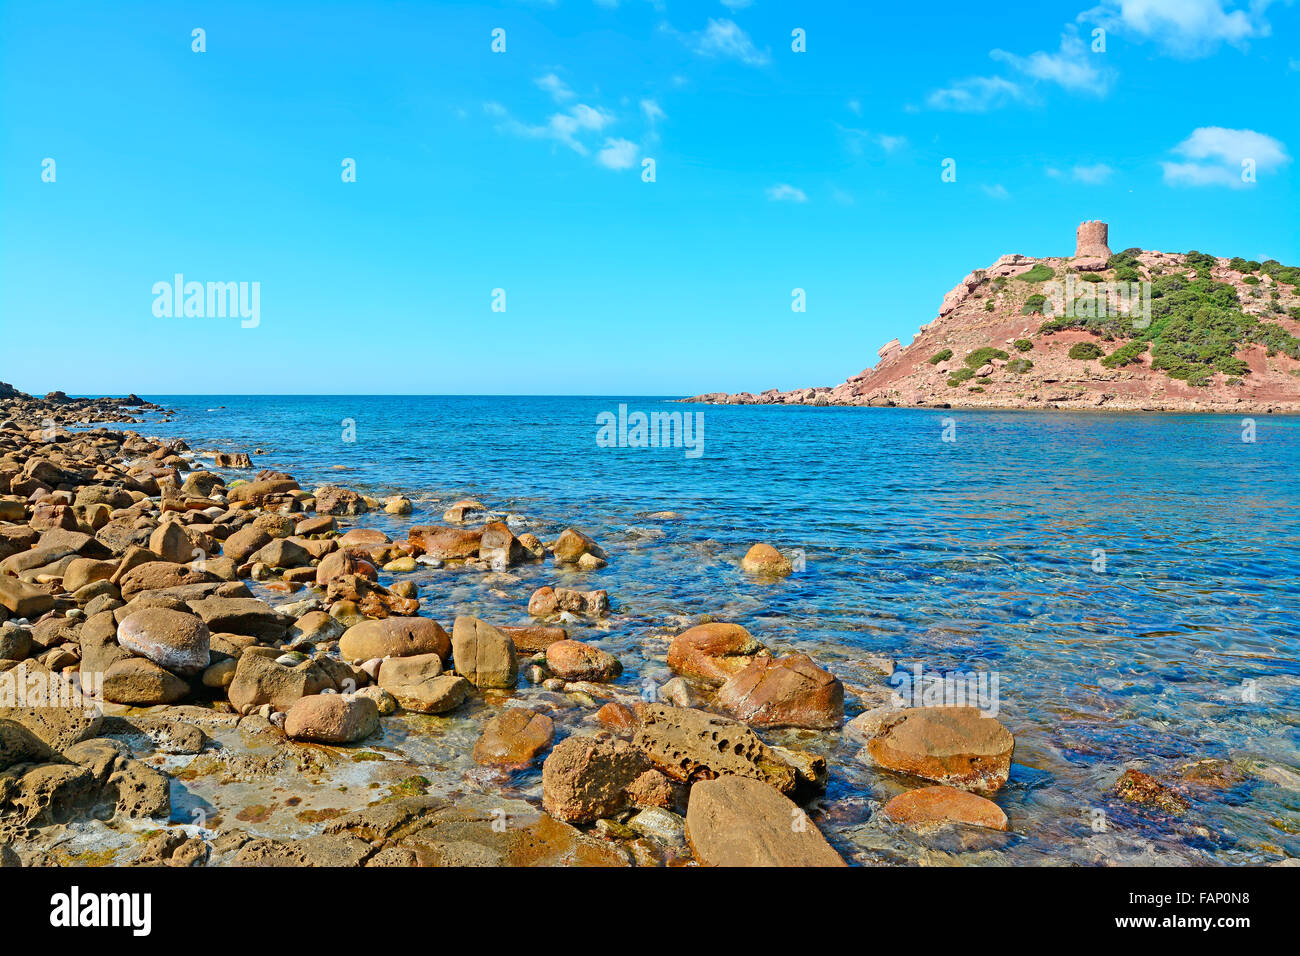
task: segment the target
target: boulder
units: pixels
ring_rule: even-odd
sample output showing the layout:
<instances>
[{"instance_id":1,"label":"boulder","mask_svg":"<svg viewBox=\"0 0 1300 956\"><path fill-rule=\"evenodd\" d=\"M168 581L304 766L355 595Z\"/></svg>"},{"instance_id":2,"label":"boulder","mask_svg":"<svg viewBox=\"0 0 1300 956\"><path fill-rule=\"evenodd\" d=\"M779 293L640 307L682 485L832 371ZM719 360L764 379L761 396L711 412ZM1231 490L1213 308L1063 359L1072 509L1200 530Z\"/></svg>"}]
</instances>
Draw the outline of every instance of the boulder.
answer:
<instances>
[{"instance_id":1,"label":"boulder","mask_svg":"<svg viewBox=\"0 0 1300 956\"><path fill-rule=\"evenodd\" d=\"M379 715L376 703L367 697L334 693L306 696L294 702L287 712L284 727L285 734L292 739L328 744L348 744L364 739L378 731Z\"/></svg>"},{"instance_id":2,"label":"boulder","mask_svg":"<svg viewBox=\"0 0 1300 956\"><path fill-rule=\"evenodd\" d=\"M118 627L117 638L120 646L151 661L179 675L192 676L205 669L210 663L210 631L206 624L195 615L158 607L148 607L129 614Z\"/></svg>"},{"instance_id":3,"label":"boulder","mask_svg":"<svg viewBox=\"0 0 1300 956\"><path fill-rule=\"evenodd\" d=\"M476 530L429 525L412 527L408 532L408 545L414 555L426 555L430 557L444 560L477 557L481 544L482 531Z\"/></svg>"},{"instance_id":4,"label":"boulder","mask_svg":"<svg viewBox=\"0 0 1300 956\"><path fill-rule=\"evenodd\" d=\"M604 563L606 554L595 541L584 533L573 528L566 528L558 537L552 548L553 559L557 565L582 565L584 556L590 556L598 566Z\"/></svg>"},{"instance_id":5,"label":"boulder","mask_svg":"<svg viewBox=\"0 0 1300 956\"><path fill-rule=\"evenodd\" d=\"M220 597L210 596L200 600L188 601L189 608L206 623L213 633L226 632L253 636L267 642L277 643L284 640L291 620L260 599L249 597Z\"/></svg>"},{"instance_id":6,"label":"boulder","mask_svg":"<svg viewBox=\"0 0 1300 956\"><path fill-rule=\"evenodd\" d=\"M525 766L550 745L554 735L554 726L550 717L524 708L509 708L487 722L473 750L473 760L480 765L508 768L517 768Z\"/></svg>"},{"instance_id":7,"label":"boulder","mask_svg":"<svg viewBox=\"0 0 1300 956\"><path fill-rule=\"evenodd\" d=\"M318 515L354 515L366 513L370 510L364 496L355 491L337 486L322 486L314 490L315 508Z\"/></svg>"},{"instance_id":8,"label":"boulder","mask_svg":"<svg viewBox=\"0 0 1300 956\"><path fill-rule=\"evenodd\" d=\"M35 585L27 583L6 575L0 575L0 604L7 608L15 617L33 619L51 610L54 606L54 598L49 592Z\"/></svg>"},{"instance_id":9,"label":"boulder","mask_svg":"<svg viewBox=\"0 0 1300 956\"><path fill-rule=\"evenodd\" d=\"M543 808L553 817L571 823L589 823L601 818L612 816L632 804L625 790L650 766L645 754L622 740L603 740L595 737L575 736L566 739L554 748L543 764Z\"/></svg>"},{"instance_id":10,"label":"boulder","mask_svg":"<svg viewBox=\"0 0 1300 956\"><path fill-rule=\"evenodd\" d=\"M106 700L116 703L135 706L150 706L175 703L188 695L190 690L189 683L152 661L138 657L126 657L113 662L104 673L102 694Z\"/></svg>"},{"instance_id":11,"label":"boulder","mask_svg":"<svg viewBox=\"0 0 1300 956\"><path fill-rule=\"evenodd\" d=\"M775 548L765 543L759 543L752 546L742 559L741 564L742 569L748 572L764 576L775 577L783 577L790 574L793 569L792 563Z\"/></svg>"},{"instance_id":12,"label":"boulder","mask_svg":"<svg viewBox=\"0 0 1300 956\"><path fill-rule=\"evenodd\" d=\"M720 687L713 702L717 708L737 719L758 727L798 727L814 729L833 729L842 725L844 714L844 689L840 681L802 653L778 659L767 657L756 658L745 668Z\"/></svg>"},{"instance_id":13,"label":"boulder","mask_svg":"<svg viewBox=\"0 0 1300 956\"><path fill-rule=\"evenodd\" d=\"M640 703L636 708L639 725L632 741L663 772L674 780L689 783L699 779L731 775L755 779L771 785L783 793L791 793L798 784L798 774L747 726L734 720L695 709L656 704Z\"/></svg>"},{"instance_id":14,"label":"boulder","mask_svg":"<svg viewBox=\"0 0 1300 956\"><path fill-rule=\"evenodd\" d=\"M262 528L253 525L249 525L233 533L223 541L222 554L230 558L237 564L244 564L256 553L272 541L271 536Z\"/></svg>"},{"instance_id":15,"label":"boulder","mask_svg":"<svg viewBox=\"0 0 1300 956\"><path fill-rule=\"evenodd\" d=\"M702 865L736 867L838 867L846 864L796 804L773 788L759 781L733 776L698 782L691 788L686 818L687 839L696 858Z\"/></svg>"},{"instance_id":16,"label":"boulder","mask_svg":"<svg viewBox=\"0 0 1300 956\"><path fill-rule=\"evenodd\" d=\"M600 649L578 641L564 640L549 645L546 650L547 665L557 677L574 681L606 681L622 673L622 665L616 657Z\"/></svg>"},{"instance_id":17,"label":"boulder","mask_svg":"<svg viewBox=\"0 0 1300 956\"><path fill-rule=\"evenodd\" d=\"M463 615L455 619L452 637L452 652L456 671L480 688L506 688L516 686L518 665L514 644L507 635L491 625L475 617Z\"/></svg>"},{"instance_id":18,"label":"boulder","mask_svg":"<svg viewBox=\"0 0 1300 956\"><path fill-rule=\"evenodd\" d=\"M258 653L246 652L240 658L228 692L229 701L239 713L244 713L268 703L277 711L287 711L298 699L338 688L336 683L325 670L312 660L291 667Z\"/></svg>"},{"instance_id":19,"label":"boulder","mask_svg":"<svg viewBox=\"0 0 1300 956\"><path fill-rule=\"evenodd\" d=\"M884 815L897 822L914 829L923 830L954 823L1005 831L1008 827L1007 815L992 801L967 791L945 786L931 786L905 792L893 798L883 808Z\"/></svg>"},{"instance_id":20,"label":"boulder","mask_svg":"<svg viewBox=\"0 0 1300 956\"><path fill-rule=\"evenodd\" d=\"M379 658L433 654L445 659L452 651L452 641L438 622L422 617L389 617L378 620L369 620L350 626L339 640L339 654L347 661L361 661Z\"/></svg>"},{"instance_id":21,"label":"boulder","mask_svg":"<svg viewBox=\"0 0 1300 956\"><path fill-rule=\"evenodd\" d=\"M1014 747L1014 738L996 718L986 717L975 707L936 707L907 708L887 718L868 743L865 752L869 759L885 769L918 777L961 789L984 793L996 792L1007 781Z\"/></svg>"},{"instance_id":22,"label":"boulder","mask_svg":"<svg viewBox=\"0 0 1300 956\"><path fill-rule=\"evenodd\" d=\"M764 649L743 626L731 623L712 622L693 627L675 637L670 645L667 658L668 666L676 673L716 686L725 683L752 663L754 655Z\"/></svg>"},{"instance_id":23,"label":"boulder","mask_svg":"<svg viewBox=\"0 0 1300 956\"><path fill-rule=\"evenodd\" d=\"M382 688L394 697L398 704L405 710L427 714L440 714L455 709L468 699L474 686L462 676L449 674L443 674L416 683L396 684Z\"/></svg>"},{"instance_id":24,"label":"boulder","mask_svg":"<svg viewBox=\"0 0 1300 956\"><path fill-rule=\"evenodd\" d=\"M128 600L135 595L145 591L166 589L206 583L216 583L220 580L216 575L191 567L164 561L150 561L134 567L121 578L120 586L123 597Z\"/></svg>"},{"instance_id":25,"label":"boulder","mask_svg":"<svg viewBox=\"0 0 1300 956\"><path fill-rule=\"evenodd\" d=\"M253 555L252 560L259 561L273 568L295 568L310 565L313 556L306 548L289 538L275 538L262 547Z\"/></svg>"}]
</instances>

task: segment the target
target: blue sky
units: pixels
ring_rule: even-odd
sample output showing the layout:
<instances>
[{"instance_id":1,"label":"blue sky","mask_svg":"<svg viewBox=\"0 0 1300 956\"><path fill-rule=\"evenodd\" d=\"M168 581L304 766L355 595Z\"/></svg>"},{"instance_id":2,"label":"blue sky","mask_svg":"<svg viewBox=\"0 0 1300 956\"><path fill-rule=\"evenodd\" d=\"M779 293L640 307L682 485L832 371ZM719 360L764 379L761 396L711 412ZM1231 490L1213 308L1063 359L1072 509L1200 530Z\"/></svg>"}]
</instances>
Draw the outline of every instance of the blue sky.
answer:
<instances>
[{"instance_id":1,"label":"blue sky","mask_svg":"<svg viewBox=\"0 0 1300 956\"><path fill-rule=\"evenodd\" d=\"M368 393L683 394L837 383L873 363L878 346L933 319L945 291L1003 253L1069 255L1080 219L1108 220L1112 245L1299 261L1296 173L1300 9L1290 3L1153 0L985 5L554 0L498 3L0 3L0 378L35 393ZM156 317L153 286L179 273L196 282L260 282L259 324L252 329L229 317ZM791 312L792 289L806 289L807 312ZM1255 160L1255 182L1241 182L1241 159ZM356 160L356 182L342 182L342 161ZM943 160L956 160L956 182L941 180ZM492 311L493 289L505 289L505 312ZM505 30L505 53L490 49L496 28ZM806 51L792 51L792 30L804 30ZM655 160L655 182L643 182L643 159Z\"/></svg>"}]
</instances>

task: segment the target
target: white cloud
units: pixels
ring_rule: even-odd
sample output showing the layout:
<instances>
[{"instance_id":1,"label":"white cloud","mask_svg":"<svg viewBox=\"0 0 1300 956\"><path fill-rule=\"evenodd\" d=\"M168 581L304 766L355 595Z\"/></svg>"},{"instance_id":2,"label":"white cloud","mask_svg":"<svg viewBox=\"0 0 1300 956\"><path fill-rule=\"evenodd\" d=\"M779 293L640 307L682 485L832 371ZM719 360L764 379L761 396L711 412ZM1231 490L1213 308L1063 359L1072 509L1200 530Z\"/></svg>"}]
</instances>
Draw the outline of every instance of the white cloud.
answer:
<instances>
[{"instance_id":1,"label":"white cloud","mask_svg":"<svg viewBox=\"0 0 1300 956\"><path fill-rule=\"evenodd\" d=\"M640 100L639 104L648 124L652 127L659 121L666 118L666 114L656 100L647 98Z\"/></svg>"},{"instance_id":2,"label":"white cloud","mask_svg":"<svg viewBox=\"0 0 1300 956\"><path fill-rule=\"evenodd\" d=\"M748 65L759 66L765 65L771 60L768 50L759 50L747 33L732 20L710 18L707 27L700 33L690 35L687 39L688 43L696 53L705 56L731 58Z\"/></svg>"},{"instance_id":3,"label":"white cloud","mask_svg":"<svg viewBox=\"0 0 1300 956\"><path fill-rule=\"evenodd\" d=\"M596 161L601 165L610 169L619 170L631 168L637 161L638 148L636 144L626 139L619 139L607 138L602 149L596 154Z\"/></svg>"},{"instance_id":4,"label":"white cloud","mask_svg":"<svg viewBox=\"0 0 1300 956\"><path fill-rule=\"evenodd\" d=\"M1026 94L1021 86L1001 77L973 77L952 83L949 87L933 91L927 99L927 105L935 109L969 112L981 112L996 108L1011 102L1026 99Z\"/></svg>"},{"instance_id":5,"label":"white cloud","mask_svg":"<svg viewBox=\"0 0 1300 956\"><path fill-rule=\"evenodd\" d=\"M807 197L803 190L790 185L782 183L768 188L766 192L769 199L773 201L788 201L800 203L807 201Z\"/></svg>"},{"instance_id":6,"label":"white cloud","mask_svg":"<svg viewBox=\"0 0 1300 956\"><path fill-rule=\"evenodd\" d=\"M1057 52L1039 51L1023 56L999 49L990 50L991 58L1008 66L1019 76L1015 79L999 76L978 76L959 81L930 94L927 103L931 108L971 112L980 112L1002 107L1015 102L1033 100L1032 87L1039 83L1050 83L1074 93L1084 93L1100 96L1107 94L1115 75L1079 36L1075 26L1069 24L1061 36ZM1027 88L1024 81L1031 81Z\"/></svg>"},{"instance_id":7,"label":"white cloud","mask_svg":"<svg viewBox=\"0 0 1300 956\"><path fill-rule=\"evenodd\" d=\"M1173 152L1185 158L1181 161L1168 161L1161 163L1166 183L1179 186L1198 186L1219 185L1238 189L1252 184L1242 177L1244 162L1251 161L1256 173L1274 170L1291 161L1285 145L1273 137L1251 130L1240 130L1217 127L1203 127L1195 130L1186 140L1174 147Z\"/></svg>"},{"instance_id":8,"label":"white cloud","mask_svg":"<svg viewBox=\"0 0 1300 956\"><path fill-rule=\"evenodd\" d=\"M849 99L846 104L847 108L856 115L861 116L862 112L862 107L860 101L856 99Z\"/></svg>"},{"instance_id":9,"label":"white cloud","mask_svg":"<svg viewBox=\"0 0 1300 956\"><path fill-rule=\"evenodd\" d=\"M752 0L721 0L722 4L732 11L748 8L752 4Z\"/></svg>"},{"instance_id":10,"label":"white cloud","mask_svg":"<svg viewBox=\"0 0 1300 956\"><path fill-rule=\"evenodd\" d=\"M988 196L995 199L1004 200L1009 198L1009 193L1003 185L999 184L993 185L982 185L981 188Z\"/></svg>"},{"instance_id":11,"label":"white cloud","mask_svg":"<svg viewBox=\"0 0 1300 956\"><path fill-rule=\"evenodd\" d=\"M844 137L846 147L851 154L858 156L864 154L864 144L872 142L888 153L894 152L906 145L908 141L905 136L874 133L866 129L843 126L836 123L836 127Z\"/></svg>"},{"instance_id":12,"label":"white cloud","mask_svg":"<svg viewBox=\"0 0 1300 956\"><path fill-rule=\"evenodd\" d=\"M1071 172L1074 179L1081 182L1094 185L1104 183L1110 178L1114 171L1110 166L1104 163L1099 163L1091 165L1077 165L1072 168Z\"/></svg>"},{"instance_id":13,"label":"white cloud","mask_svg":"<svg viewBox=\"0 0 1300 956\"><path fill-rule=\"evenodd\" d=\"M582 155L589 155L589 149L579 138L581 133L598 132L614 121L614 115L606 110L578 103L565 112L553 114L544 125L530 125L513 118L499 102L489 102L484 104L485 113L500 120L496 128L502 132L527 138L554 139Z\"/></svg>"},{"instance_id":14,"label":"white cloud","mask_svg":"<svg viewBox=\"0 0 1300 956\"><path fill-rule=\"evenodd\" d=\"M536 79L535 83L542 89L547 92L558 102L572 99L575 95L571 89L554 73L549 73Z\"/></svg>"},{"instance_id":15,"label":"white cloud","mask_svg":"<svg viewBox=\"0 0 1300 956\"><path fill-rule=\"evenodd\" d=\"M1234 8L1235 4L1221 0L1106 0L1099 6L1080 14L1079 20L1097 23L1106 29L1157 42L1166 52L1176 56L1190 58L1212 54L1225 42L1240 48L1249 40L1270 35L1272 29L1264 17L1270 0L1252 0L1246 8Z\"/></svg>"},{"instance_id":16,"label":"white cloud","mask_svg":"<svg viewBox=\"0 0 1300 956\"><path fill-rule=\"evenodd\" d=\"M991 51L990 56L995 60L1006 63L1019 72L1033 79L1054 83L1070 91L1103 94L1109 85L1110 76L1098 66L1099 59L1078 36L1072 27L1066 33L1062 34L1058 51L1054 53L1039 51L1023 57L998 49Z\"/></svg>"}]
</instances>

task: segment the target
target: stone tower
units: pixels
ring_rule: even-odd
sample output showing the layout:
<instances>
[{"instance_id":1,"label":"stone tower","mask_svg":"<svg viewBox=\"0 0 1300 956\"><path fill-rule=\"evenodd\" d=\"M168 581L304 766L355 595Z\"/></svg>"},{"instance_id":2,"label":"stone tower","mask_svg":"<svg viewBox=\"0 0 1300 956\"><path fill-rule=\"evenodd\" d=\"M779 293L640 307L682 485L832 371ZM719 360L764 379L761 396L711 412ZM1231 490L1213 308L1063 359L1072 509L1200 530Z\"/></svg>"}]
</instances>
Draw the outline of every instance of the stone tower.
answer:
<instances>
[{"instance_id":1,"label":"stone tower","mask_svg":"<svg viewBox=\"0 0 1300 956\"><path fill-rule=\"evenodd\" d=\"M1104 222L1095 220L1081 222L1077 229L1075 258L1082 257L1109 259L1112 254L1108 246L1108 225Z\"/></svg>"}]
</instances>

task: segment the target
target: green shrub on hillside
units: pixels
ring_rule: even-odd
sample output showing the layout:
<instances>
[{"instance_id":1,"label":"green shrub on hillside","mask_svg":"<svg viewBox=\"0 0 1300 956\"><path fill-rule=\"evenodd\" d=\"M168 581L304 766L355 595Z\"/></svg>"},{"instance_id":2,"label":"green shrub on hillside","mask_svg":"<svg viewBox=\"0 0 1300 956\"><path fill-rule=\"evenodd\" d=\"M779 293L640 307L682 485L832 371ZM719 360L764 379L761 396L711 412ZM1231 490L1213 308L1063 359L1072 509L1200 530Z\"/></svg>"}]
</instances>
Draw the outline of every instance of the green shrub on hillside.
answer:
<instances>
[{"instance_id":1,"label":"green shrub on hillside","mask_svg":"<svg viewBox=\"0 0 1300 956\"><path fill-rule=\"evenodd\" d=\"M1105 354L1104 350L1094 342L1079 342L1071 347L1068 354L1070 359L1081 360L1090 360L1098 358Z\"/></svg>"},{"instance_id":2,"label":"green shrub on hillside","mask_svg":"<svg viewBox=\"0 0 1300 956\"><path fill-rule=\"evenodd\" d=\"M936 365L949 359L954 355L951 349L944 349L934 354L929 360L929 364Z\"/></svg>"},{"instance_id":3,"label":"green shrub on hillside","mask_svg":"<svg viewBox=\"0 0 1300 956\"><path fill-rule=\"evenodd\" d=\"M994 300L990 299L985 302L984 310L987 312L992 312L995 308Z\"/></svg>"},{"instance_id":4,"label":"green shrub on hillside","mask_svg":"<svg viewBox=\"0 0 1300 956\"><path fill-rule=\"evenodd\" d=\"M1007 371L1017 374L1024 374L1031 370L1034 364L1031 360L1023 358L1018 358L1009 361L1005 367Z\"/></svg>"},{"instance_id":5,"label":"green shrub on hillside","mask_svg":"<svg viewBox=\"0 0 1300 956\"><path fill-rule=\"evenodd\" d=\"M1135 340L1121 346L1109 355L1102 359L1101 364L1109 368L1116 368L1138 363L1140 355L1146 351L1149 343L1139 340Z\"/></svg>"},{"instance_id":6,"label":"green shrub on hillside","mask_svg":"<svg viewBox=\"0 0 1300 956\"><path fill-rule=\"evenodd\" d=\"M1042 282L1055 277L1055 270L1043 263L1037 263L1032 268L1021 274L1015 277L1022 281L1034 283Z\"/></svg>"},{"instance_id":7,"label":"green shrub on hillside","mask_svg":"<svg viewBox=\"0 0 1300 956\"><path fill-rule=\"evenodd\" d=\"M1026 352L1033 349L1033 344L1031 340L1024 338L1018 338L1013 343L1014 348L1021 352Z\"/></svg>"},{"instance_id":8,"label":"green shrub on hillside","mask_svg":"<svg viewBox=\"0 0 1300 956\"><path fill-rule=\"evenodd\" d=\"M1046 295L1040 293L1036 293L1029 296L1025 304L1022 309L1022 314L1043 314L1047 301Z\"/></svg>"},{"instance_id":9,"label":"green shrub on hillside","mask_svg":"<svg viewBox=\"0 0 1300 956\"><path fill-rule=\"evenodd\" d=\"M977 369L994 359L1004 360L1008 358L1008 353L990 346L986 346L969 353L964 360L965 365L972 369Z\"/></svg>"},{"instance_id":10,"label":"green shrub on hillside","mask_svg":"<svg viewBox=\"0 0 1300 956\"><path fill-rule=\"evenodd\" d=\"M974 377L975 373L971 368L964 367L956 370L948 377L947 384L951 387L956 387L969 380Z\"/></svg>"},{"instance_id":11,"label":"green shrub on hillside","mask_svg":"<svg viewBox=\"0 0 1300 956\"><path fill-rule=\"evenodd\" d=\"M1080 280L1092 283L1100 283L1105 281L1102 276L1094 272L1086 272L1079 276Z\"/></svg>"}]
</instances>

